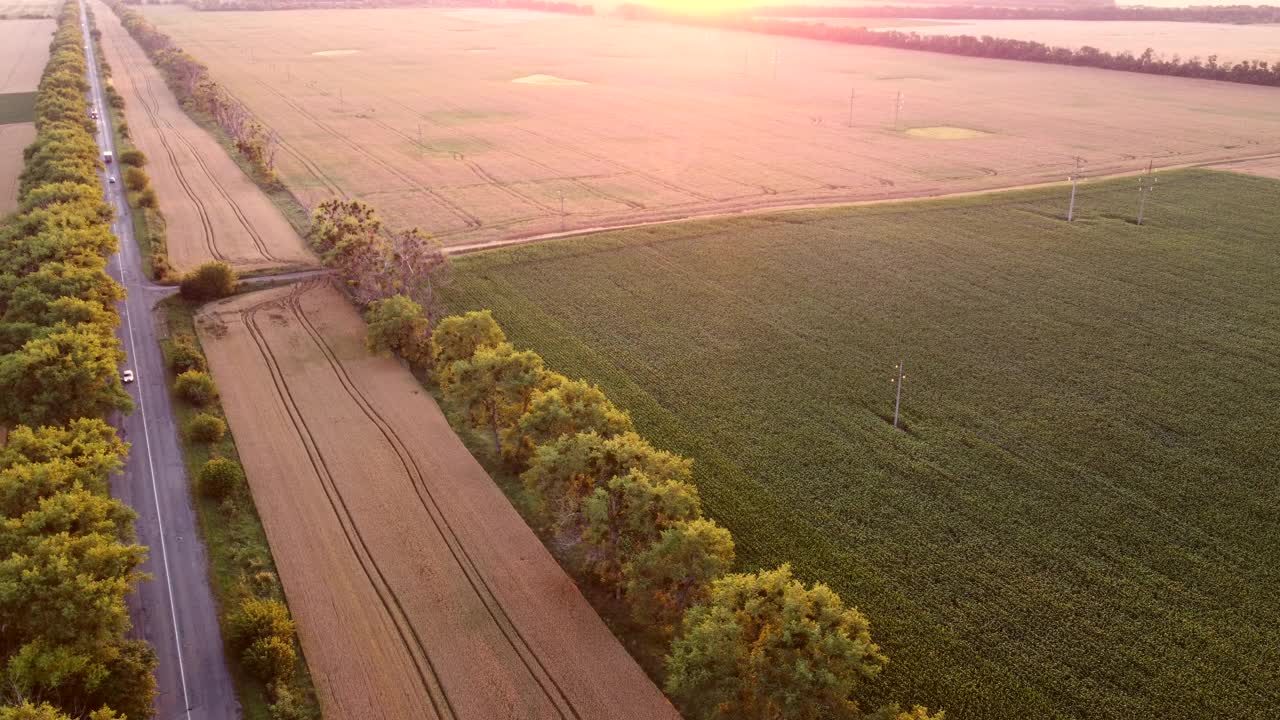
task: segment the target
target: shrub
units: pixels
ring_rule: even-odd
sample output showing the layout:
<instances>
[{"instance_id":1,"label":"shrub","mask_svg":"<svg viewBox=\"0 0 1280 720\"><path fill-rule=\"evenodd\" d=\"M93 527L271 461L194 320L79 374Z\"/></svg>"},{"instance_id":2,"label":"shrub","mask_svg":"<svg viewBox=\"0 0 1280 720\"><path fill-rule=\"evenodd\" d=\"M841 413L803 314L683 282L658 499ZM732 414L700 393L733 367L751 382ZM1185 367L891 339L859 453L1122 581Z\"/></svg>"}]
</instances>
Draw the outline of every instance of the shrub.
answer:
<instances>
[{"instance_id":1,"label":"shrub","mask_svg":"<svg viewBox=\"0 0 1280 720\"><path fill-rule=\"evenodd\" d=\"M237 281L236 273L227 263L214 261L203 264L185 275L182 279L180 285L180 291L183 297L192 300L210 300L228 296L234 292Z\"/></svg>"},{"instance_id":2,"label":"shrub","mask_svg":"<svg viewBox=\"0 0 1280 720\"><path fill-rule=\"evenodd\" d=\"M147 163L147 159L144 153L137 149L128 149L121 152L118 159L121 164L139 168L144 167Z\"/></svg>"},{"instance_id":3,"label":"shrub","mask_svg":"<svg viewBox=\"0 0 1280 720\"><path fill-rule=\"evenodd\" d=\"M169 343L166 349L166 359L172 371L179 374L192 370L207 371L206 359L196 346L193 336L183 334L176 337Z\"/></svg>"},{"instance_id":4,"label":"shrub","mask_svg":"<svg viewBox=\"0 0 1280 720\"><path fill-rule=\"evenodd\" d=\"M296 661L296 656L289 636L274 635L256 640L242 653L242 660L247 671L264 682L270 682L290 676L293 672Z\"/></svg>"},{"instance_id":5,"label":"shrub","mask_svg":"<svg viewBox=\"0 0 1280 720\"><path fill-rule=\"evenodd\" d=\"M156 209L158 206L158 199L153 188L149 186L132 195L133 204L141 208Z\"/></svg>"},{"instance_id":6,"label":"shrub","mask_svg":"<svg viewBox=\"0 0 1280 720\"><path fill-rule=\"evenodd\" d=\"M243 480L243 472L240 466L230 459L219 457L214 457L205 462L199 472L198 479L198 486L202 494L215 499L223 499L229 496L232 492Z\"/></svg>"},{"instance_id":7,"label":"shrub","mask_svg":"<svg viewBox=\"0 0 1280 720\"><path fill-rule=\"evenodd\" d=\"M124 184L129 191L139 193L150 187L149 179L145 171L138 167L126 167L123 173Z\"/></svg>"},{"instance_id":8,"label":"shrub","mask_svg":"<svg viewBox=\"0 0 1280 720\"><path fill-rule=\"evenodd\" d=\"M188 428L189 437L195 442L212 443L218 442L224 437L226 430L226 424L220 417L207 413L201 413L192 420Z\"/></svg>"},{"instance_id":9,"label":"shrub","mask_svg":"<svg viewBox=\"0 0 1280 720\"><path fill-rule=\"evenodd\" d=\"M302 704L293 690L286 682L276 681L269 689L273 702L268 708L270 720L303 720L306 716Z\"/></svg>"},{"instance_id":10,"label":"shrub","mask_svg":"<svg viewBox=\"0 0 1280 720\"><path fill-rule=\"evenodd\" d=\"M227 626L230 643L235 650L242 652L261 639L272 637L291 638L296 629L286 606L282 602L272 599L249 598L243 601L239 609L228 618Z\"/></svg>"},{"instance_id":11,"label":"shrub","mask_svg":"<svg viewBox=\"0 0 1280 720\"><path fill-rule=\"evenodd\" d=\"M203 406L217 397L217 390L212 378L205 372L197 370L188 370L178 375L174 387L175 392L186 401L197 406Z\"/></svg>"}]
</instances>

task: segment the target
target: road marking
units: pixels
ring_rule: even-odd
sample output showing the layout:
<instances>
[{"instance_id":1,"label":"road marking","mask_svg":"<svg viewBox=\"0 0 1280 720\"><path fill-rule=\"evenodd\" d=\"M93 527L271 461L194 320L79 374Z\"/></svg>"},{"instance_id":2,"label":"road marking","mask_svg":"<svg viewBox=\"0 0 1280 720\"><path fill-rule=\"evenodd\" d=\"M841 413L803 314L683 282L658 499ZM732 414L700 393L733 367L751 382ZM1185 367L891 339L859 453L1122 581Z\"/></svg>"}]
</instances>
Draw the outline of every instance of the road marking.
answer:
<instances>
[{"instance_id":1,"label":"road marking","mask_svg":"<svg viewBox=\"0 0 1280 720\"><path fill-rule=\"evenodd\" d=\"M173 630L186 718L191 719L191 708L185 675L181 638L177 617L167 553L162 513L158 498L158 488L151 449L145 402L145 391L139 383L138 394L150 479L156 513L162 559ZM87 20L84 20L87 62L93 76L91 86L94 92L94 106L100 103L101 87L100 77L93 51L93 40L87 29ZM132 325L128 294L124 300L125 322L128 332L132 357L138 358ZM107 131L110 126L110 119L99 112L102 127L100 131L104 145L114 153L113 139ZM123 285L125 262L124 253L127 243L121 242L117 257L119 261L118 267ZM119 211L122 205L118 195L113 196L109 184L106 191ZM115 224L119 227L127 213L122 211ZM84 2L80 3L82 18L86 18ZM118 240L121 233L116 232Z\"/></svg>"}]
</instances>

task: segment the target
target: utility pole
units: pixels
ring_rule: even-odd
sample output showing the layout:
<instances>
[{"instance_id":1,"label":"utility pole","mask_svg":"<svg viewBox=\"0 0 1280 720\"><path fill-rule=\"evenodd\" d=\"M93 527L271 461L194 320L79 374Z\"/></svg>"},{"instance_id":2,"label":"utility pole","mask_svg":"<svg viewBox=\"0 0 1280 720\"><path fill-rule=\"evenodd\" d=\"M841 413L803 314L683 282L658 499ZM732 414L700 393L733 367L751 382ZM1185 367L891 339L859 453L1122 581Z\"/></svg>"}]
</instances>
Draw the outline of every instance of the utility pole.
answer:
<instances>
[{"instance_id":1,"label":"utility pole","mask_svg":"<svg viewBox=\"0 0 1280 720\"><path fill-rule=\"evenodd\" d=\"M1072 187L1068 211L1066 219L1069 222L1073 221L1075 203L1077 191L1077 186L1080 175L1081 168L1084 162L1080 156L1075 156L1075 167L1068 179L1072 182Z\"/></svg>"},{"instance_id":2,"label":"utility pole","mask_svg":"<svg viewBox=\"0 0 1280 720\"><path fill-rule=\"evenodd\" d=\"M900 89L897 93L897 97L895 103L894 125L894 129L896 132L899 128L900 113L903 106L903 95Z\"/></svg>"},{"instance_id":3,"label":"utility pole","mask_svg":"<svg viewBox=\"0 0 1280 720\"><path fill-rule=\"evenodd\" d=\"M851 129L853 127L854 111L854 101L856 94L856 88L851 88L850 100L849 109L849 116L848 125Z\"/></svg>"},{"instance_id":4,"label":"utility pole","mask_svg":"<svg viewBox=\"0 0 1280 720\"><path fill-rule=\"evenodd\" d=\"M893 381L896 386L896 392L893 423L893 428L898 429L899 425L901 396L903 382L906 378L905 369L905 359L903 359L896 365L896 377Z\"/></svg>"},{"instance_id":5,"label":"utility pole","mask_svg":"<svg viewBox=\"0 0 1280 720\"><path fill-rule=\"evenodd\" d=\"M1158 181L1153 172L1153 161L1149 161L1149 165L1145 176L1139 178L1139 182L1140 202L1136 220L1136 224L1141 226L1143 221L1145 205L1147 197Z\"/></svg>"}]
</instances>

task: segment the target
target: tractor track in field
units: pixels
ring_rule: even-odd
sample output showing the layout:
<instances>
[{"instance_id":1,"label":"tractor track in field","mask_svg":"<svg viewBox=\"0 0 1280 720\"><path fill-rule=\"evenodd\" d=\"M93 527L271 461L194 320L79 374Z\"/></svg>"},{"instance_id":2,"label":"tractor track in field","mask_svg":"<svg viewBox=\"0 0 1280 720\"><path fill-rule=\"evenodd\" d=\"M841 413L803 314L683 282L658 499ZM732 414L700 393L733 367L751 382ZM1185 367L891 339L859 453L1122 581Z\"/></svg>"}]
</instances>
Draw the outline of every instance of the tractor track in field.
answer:
<instances>
[{"instance_id":1,"label":"tractor track in field","mask_svg":"<svg viewBox=\"0 0 1280 720\"><path fill-rule=\"evenodd\" d=\"M202 228L204 243L211 256L220 261L227 261L227 256L218 249L212 222L209 217L207 209L183 173L173 150L160 126L157 116L158 107L153 108L144 97L131 67L132 63L126 61L123 65L130 82L138 93L138 98L166 154L170 166L181 187L196 209Z\"/></svg>"},{"instance_id":2,"label":"tractor track in field","mask_svg":"<svg viewBox=\"0 0 1280 720\"><path fill-rule=\"evenodd\" d=\"M413 660L416 672L438 718L445 720L456 720L457 716L447 696L425 644L410 621L402 603L377 564L336 485L315 439L296 403L275 355L257 323L256 313L265 308L278 307L310 287L311 283L303 283L292 288L285 299L274 298L241 310L239 315L267 367L278 397L284 405L295 433L303 443L308 459L337 518L348 545L391 621L406 651ZM448 713L442 712L441 702Z\"/></svg>"},{"instance_id":3,"label":"tractor track in field","mask_svg":"<svg viewBox=\"0 0 1280 720\"><path fill-rule=\"evenodd\" d=\"M315 116L264 81L255 79L265 88L318 127L404 182L410 187L419 191L435 200L473 229L478 229L483 226L482 221L453 201L425 185L419 183L416 179L380 158L362 146L336 130Z\"/></svg>"},{"instance_id":4,"label":"tractor track in field","mask_svg":"<svg viewBox=\"0 0 1280 720\"><path fill-rule=\"evenodd\" d=\"M251 239L259 253L264 259L278 263L284 262L272 253L264 239L249 220L239 205L218 179L216 174L208 166L205 160L195 145L167 120L162 119L164 123L180 141L186 146L201 169L230 208L240 224ZM147 92L156 108L158 108L158 103L149 77L144 77Z\"/></svg>"},{"instance_id":5,"label":"tractor track in field","mask_svg":"<svg viewBox=\"0 0 1280 720\"><path fill-rule=\"evenodd\" d=\"M397 432L353 382L345 367L307 315L300 301L305 293L319 286L320 280L301 284L283 297L256 305L241 312L243 320L269 363L273 379L290 409L291 418L296 414L295 426L300 423L310 439L310 431L292 400L293 395L257 323L256 313L266 307L284 307L294 316L324 357L344 390L361 411L378 430L397 457L423 508L431 519L436 532L487 614L559 716L565 720L581 720L581 716L562 688L512 620L443 512L426 483L422 470ZM405 613L403 618L427 662L451 717L457 717L425 647ZM359 532L339 491L329 475L329 482L358 538ZM386 582L372 554L359 539L377 575ZM386 591L394 598L397 608L404 612L395 593L387 582ZM319 448L312 439L320 465L325 464Z\"/></svg>"},{"instance_id":6,"label":"tractor track in field","mask_svg":"<svg viewBox=\"0 0 1280 720\"><path fill-rule=\"evenodd\" d=\"M224 85L223 90L233 100L251 117L274 136L281 147L290 155L296 159L303 168L317 180L332 194L345 200L350 198L349 194L335 181L322 171L323 170L289 142L260 116L253 112L249 105L232 93Z\"/></svg>"}]
</instances>

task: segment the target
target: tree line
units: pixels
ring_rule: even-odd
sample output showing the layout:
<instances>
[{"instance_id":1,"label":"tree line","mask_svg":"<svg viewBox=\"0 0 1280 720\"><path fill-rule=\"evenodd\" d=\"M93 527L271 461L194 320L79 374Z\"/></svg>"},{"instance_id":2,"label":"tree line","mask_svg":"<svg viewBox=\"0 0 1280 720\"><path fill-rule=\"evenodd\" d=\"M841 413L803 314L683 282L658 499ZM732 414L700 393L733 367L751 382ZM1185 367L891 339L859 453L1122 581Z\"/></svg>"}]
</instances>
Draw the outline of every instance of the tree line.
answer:
<instances>
[{"instance_id":1,"label":"tree line","mask_svg":"<svg viewBox=\"0 0 1280 720\"><path fill-rule=\"evenodd\" d=\"M213 11L277 10L300 9L374 8L383 7L435 7L468 8L519 9L578 15L593 15L595 11L593 5L551 0L187 0L187 4L200 11Z\"/></svg>"},{"instance_id":2,"label":"tree line","mask_svg":"<svg viewBox=\"0 0 1280 720\"><path fill-rule=\"evenodd\" d=\"M1206 59L1195 57L1185 60L1176 55L1171 58L1159 57L1151 47L1137 55L1127 51L1114 53L1087 46L1075 49L1047 45L1039 42L987 36L951 35L923 35L913 32L873 31L863 27L831 26L821 23L752 17L738 14L696 15L663 10L641 5L628 4L621 7L620 12L629 19L649 20L861 45L877 46L969 56L1078 66L1272 86L1280 86L1280 63L1255 60L1220 63L1217 55L1211 55Z\"/></svg>"},{"instance_id":3,"label":"tree line","mask_svg":"<svg viewBox=\"0 0 1280 720\"><path fill-rule=\"evenodd\" d=\"M124 356L114 333L120 321L114 307L124 291L106 272L106 258L117 250L111 231L112 208L102 200L99 153L86 95L89 89L77 4L63 5L37 95L34 143L25 150L17 211L0 222L0 392L0 424L12 427L0 451L0 655L5 679L0 711L2 720L38 720L142 718L151 715L156 657L147 642L129 639L131 626L124 598L138 580L147 549L134 542L134 511L108 494L108 477L120 470L128 447L103 419L110 412L130 410L132 403L119 382L118 367Z\"/></svg>"},{"instance_id":4,"label":"tree line","mask_svg":"<svg viewBox=\"0 0 1280 720\"><path fill-rule=\"evenodd\" d=\"M1280 23L1280 6L1258 5L1240 5L1176 7L1118 6L1108 3L1076 7L979 6L969 5L893 6L766 6L751 9L742 13L759 17L826 18L870 17L949 19L1024 19L1047 20L1196 22L1223 24L1261 24Z\"/></svg>"},{"instance_id":5,"label":"tree line","mask_svg":"<svg viewBox=\"0 0 1280 720\"><path fill-rule=\"evenodd\" d=\"M824 584L805 585L785 566L753 573L734 573L735 547L731 533L704 515L690 460L654 447L636 431L629 415L614 405L598 386L550 371L537 353L514 347L488 310L441 318L435 294L447 263L438 246L417 230L386 232L373 209L359 201L330 200L314 210L310 241L365 311L371 351L396 355L426 373L442 391L447 406L492 444L495 456L519 475L542 529L573 550L570 562L601 585L667 644L665 689L691 719L840 717L851 720L942 720L921 706L905 712L896 705L866 710L858 701L861 690L888 662L871 637L869 621Z\"/></svg>"},{"instance_id":6,"label":"tree line","mask_svg":"<svg viewBox=\"0 0 1280 720\"><path fill-rule=\"evenodd\" d=\"M268 185L279 184L275 169L275 156L279 148L277 137L265 126L256 120L248 109L211 78L207 67L176 45L168 35L158 30L140 14L126 7L123 3L112 0L109 4L126 29L160 71L179 102L185 109L200 113L212 119L228 136L237 150Z\"/></svg>"}]
</instances>

